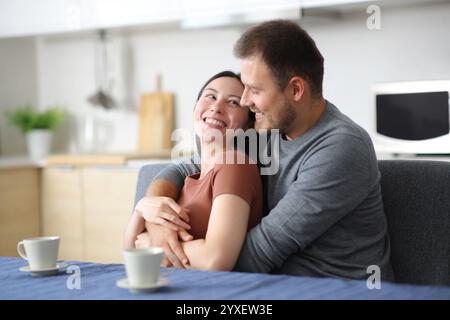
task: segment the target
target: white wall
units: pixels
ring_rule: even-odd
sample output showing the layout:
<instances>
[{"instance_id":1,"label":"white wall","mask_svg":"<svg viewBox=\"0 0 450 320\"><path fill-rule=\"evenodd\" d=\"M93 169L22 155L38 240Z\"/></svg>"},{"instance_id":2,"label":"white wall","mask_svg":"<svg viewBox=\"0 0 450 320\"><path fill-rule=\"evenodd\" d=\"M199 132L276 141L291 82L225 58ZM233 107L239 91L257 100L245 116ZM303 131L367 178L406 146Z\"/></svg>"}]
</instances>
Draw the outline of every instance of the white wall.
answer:
<instances>
[{"instance_id":1,"label":"white wall","mask_svg":"<svg viewBox=\"0 0 450 320\"><path fill-rule=\"evenodd\" d=\"M109 71L114 84L112 92L120 105L118 111L102 111L89 105L87 98L96 91L95 77L96 35L92 33L79 35L43 37L39 39L39 100L41 106L64 105L78 120L96 110L98 123L104 124L106 117L109 125L116 129L109 131L115 142L108 145L99 142L98 147L103 147L105 151L133 151L136 147L138 127L137 114L141 94L156 90L156 73L162 74L162 90L175 93L175 127L191 130L192 112L198 90L206 79L216 72L226 69L238 71L239 65L237 61L232 55L232 47L240 32L234 29L217 30L171 31L155 32L150 30L127 32L112 32L108 46L111 63ZM58 137L61 143L69 130L74 130L76 125L73 120L69 129ZM68 146L69 151L77 150L77 143ZM65 148L60 142L59 149ZM83 144L82 139L79 144Z\"/></svg>"},{"instance_id":2,"label":"white wall","mask_svg":"<svg viewBox=\"0 0 450 320\"><path fill-rule=\"evenodd\" d=\"M436 5L386 9L381 8L381 30L368 30L366 26L366 20L368 16L365 12L356 12L347 16L340 22L325 24L321 26L312 24L305 26L317 43L325 58L325 77L324 86L325 96L333 102L353 119L368 130L374 130L375 124L374 114L371 107L372 101L369 91L371 85L380 82L444 79L450 80L450 3Z\"/></svg>"},{"instance_id":3,"label":"white wall","mask_svg":"<svg viewBox=\"0 0 450 320\"><path fill-rule=\"evenodd\" d=\"M369 131L373 130L374 119L369 90L373 83L409 80L450 79L450 42L447 35L450 30L450 3L435 5L381 9L381 30L369 31L366 26L367 14L362 10L347 14L341 20L319 21L306 20L302 25L312 34L325 58L325 74L324 89L325 97L334 103L344 112ZM192 110L198 89L211 74L224 69L238 70L240 64L232 55L232 46L242 31L237 28L183 31L179 30L153 30L148 28L123 32L113 31L111 47L111 76L114 80L113 94L121 105L120 112L96 112L101 122L107 119L108 125L117 129L114 134L110 131L112 144L101 144L105 150L127 150L135 148L137 136L136 112L141 94L155 89L155 74L161 72L163 79L163 90L174 92L176 96L176 127L191 130ZM29 79L23 69L16 70L11 64L22 64L23 47L31 47L24 58L32 70L34 60L29 56L34 52L30 40L0 40L0 64L7 72L0 72L0 93L12 91L14 98L4 98L4 94L0 94L0 105L16 104L21 99L37 98L40 108L54 104L62 105L72 112L73 118L60 132L56 146L60 150L77 150L78 146L74 141L77 120L92 111L85 99L95 91L95 33L41 37L37 40L36 55L38 73L37 84ZM4 80L13 79L13 84L4 85ZM64 142L69 135L73 138L69 145ZM10 52L7 60L2 57L5 51ZM4 62L12 59L13 63Z\"/></svg>"},{"instance_id":4,"label":"white wall","mask_svg":"<svg viewBox=\"0 0 450 320\"><path fill-rule=\"evenodd\" d=\"M6 155L25 154L26 150L24 137L18 129L7 124L4 114L5 111L26 103L30 103L36 105L38 98L37 75L36 52L35 40L32 38L23 38L19 39L6 39L0 41L0 155Z\"/></svg>"},{"instance_id":5,"label":"white wall","mask_svg":"<svg viewBox=\"0 0 450 320\"><path fill-rule=\"evenodd\" d=\"M163 89L176 93L176 113L175 126L192 132L192 114L198 92L201 87L207 79L217 72L225 70L239 71L239 64L232 54L233 45L241 33L234 29L218 29L216 30L202 30L178 32L169 32L161 34L142 34L133 36L132 41L135 45L135 58L136 66L143 66L135 69L136 88L135 97L143 92L153 90L155 86L154 75L159 71L163 76Z\"/></svg>"}]
</instances>

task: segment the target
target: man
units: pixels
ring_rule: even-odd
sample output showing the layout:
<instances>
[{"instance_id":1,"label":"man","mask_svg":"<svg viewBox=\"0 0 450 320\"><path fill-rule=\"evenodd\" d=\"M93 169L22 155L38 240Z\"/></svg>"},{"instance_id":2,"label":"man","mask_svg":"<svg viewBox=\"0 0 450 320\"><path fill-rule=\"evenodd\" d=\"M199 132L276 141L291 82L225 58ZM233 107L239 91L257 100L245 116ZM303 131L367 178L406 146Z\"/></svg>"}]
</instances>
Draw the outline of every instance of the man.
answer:
<instances>
[{"instance_id":1,"label":"man","mask_svg":"<svg viewBox=\"0 0 450 320\"><path fill-rule=\"evenodd\" d=\"M393 276L389 261L390 247L379 182L380 176L373 146L367 133L322 97L323 65L324 59L309 35L294 22L276 20L263 23L245 32L236 43L234 53L241 61L241 74L245 89L240 105L249 107L255 114L255 129L280 129L279 150L279 169L275 174L264 177L265 193L268 213L256 227L249 231L235 268L239 271L280 273L309 276L324 276L351 279L367 279L369 266L376 265L381 269L381 279L392 280ZM193 164L172 164L157 176L147 192L148 202L154 204L142 210L165 210L181 214L183 210L174 202L186 176L200 170ZM146 223L148 244L163 246L168 260L180 268L187 259L180 247L177 232L153 223ZM189 240L188 235L184 231L179 238Z\"/></svg>"}]
</instances>

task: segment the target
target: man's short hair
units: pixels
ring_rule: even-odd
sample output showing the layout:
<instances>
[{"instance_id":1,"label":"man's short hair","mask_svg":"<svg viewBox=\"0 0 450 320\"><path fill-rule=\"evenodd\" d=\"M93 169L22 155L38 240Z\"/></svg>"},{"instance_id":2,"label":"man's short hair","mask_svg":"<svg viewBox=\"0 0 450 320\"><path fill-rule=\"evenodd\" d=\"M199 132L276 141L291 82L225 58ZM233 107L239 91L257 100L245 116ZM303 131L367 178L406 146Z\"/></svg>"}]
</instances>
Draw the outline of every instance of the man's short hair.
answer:
<instances>
[{"instance_id":1,"label":"man's short hair","mask_svg":"<svg viewBox=\"0 0 450 320\"><path fill-rule=\"evenodd\" d=\"M289 80L294 76L299 76L305 79L309 84L313 96L322 96L322 86L324 70L324 59L313 40L304 29L294 22L286 20L272 20L260 24L244 32L235 45L234 50L235 56L242 59L255 55L260 55L268 66L275 78L278 85L281 89L285 88Z\"/></svg>"}]
</instances>

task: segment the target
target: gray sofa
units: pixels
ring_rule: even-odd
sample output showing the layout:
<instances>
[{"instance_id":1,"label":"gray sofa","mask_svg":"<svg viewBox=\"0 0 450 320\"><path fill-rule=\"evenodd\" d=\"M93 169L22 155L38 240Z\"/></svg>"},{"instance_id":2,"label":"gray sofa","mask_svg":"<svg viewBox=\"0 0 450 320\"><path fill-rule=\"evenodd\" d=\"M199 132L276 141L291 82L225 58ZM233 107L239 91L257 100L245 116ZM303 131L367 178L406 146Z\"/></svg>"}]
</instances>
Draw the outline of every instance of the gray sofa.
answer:
<instances>
[{"instance_id":1,"label":"gray sofa","mask_svg":"<svg viewBox=\"0 0 450 320\"><path fill-rule=\"evenodd\" d=\"M450 285L450 163L437 161L395 160L380 160L379 166L382 176L381 183L384 206L387 218L391 243L391 260L397 282L430 285ZM143 196L147 187L157 172L164 168L168 164L153 164L142 167L139 174L136 193L136 201Z\"/></svg>"}]
</instances>

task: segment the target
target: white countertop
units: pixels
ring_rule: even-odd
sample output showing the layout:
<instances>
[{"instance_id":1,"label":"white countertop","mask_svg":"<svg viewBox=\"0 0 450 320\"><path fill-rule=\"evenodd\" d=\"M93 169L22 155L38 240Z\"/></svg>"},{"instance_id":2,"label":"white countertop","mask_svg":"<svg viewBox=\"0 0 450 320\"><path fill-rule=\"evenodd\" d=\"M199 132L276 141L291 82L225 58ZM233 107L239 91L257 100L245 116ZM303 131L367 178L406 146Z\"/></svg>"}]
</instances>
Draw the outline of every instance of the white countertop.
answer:
<instances>
[{"instance_id":1,"label":"white countertop","mask_svg":"<svg viewBox=\"0 0 450 320\"><path fill-rule=\"evenodd\" d=\"M47 160L39 161L34 161L29 158L25 156L5 156L0 158L0 169L22 168L27 167L45 168L47 165ZM119 166L123 168L134 169L138 169L143 166L149 164L170 163L172 160L165 158L154 158L150 159L144 159L128 160L125 166ZM106 165L94 165L91 167L113 167Z\"/></svg>"},{"instance_id":2,"label":"white countertop","mask_svg":"<svg viewBox=\"0 0 450 320\"><path fill-rule=\"evenodd\" d=\"M29 158L25 156L6 156L4 157L0 157L0 169L5 169L21 167L31 167L42 168L46 166L46 162L45 160L41 161L34 161Z\"/></svg>"}]
</instances>

